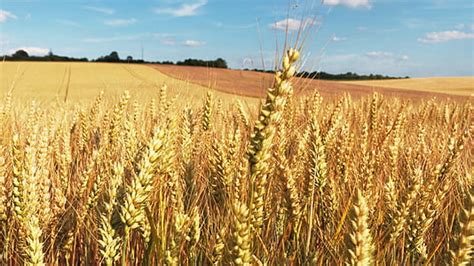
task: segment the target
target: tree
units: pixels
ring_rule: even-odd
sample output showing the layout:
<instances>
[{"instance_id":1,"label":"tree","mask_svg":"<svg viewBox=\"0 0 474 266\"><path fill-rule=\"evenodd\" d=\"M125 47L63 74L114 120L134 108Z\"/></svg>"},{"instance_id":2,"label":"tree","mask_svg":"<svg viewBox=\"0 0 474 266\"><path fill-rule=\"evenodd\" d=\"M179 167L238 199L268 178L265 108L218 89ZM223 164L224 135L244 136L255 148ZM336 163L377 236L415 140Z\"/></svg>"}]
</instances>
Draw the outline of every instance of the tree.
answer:
<instances>
[{"instance_id":1,"label":"tree","mask_svg":"<svg viewBox=\"0 0 474 266\"><path fill-rule=\"evenodd\" d=\"M24 50L19 50L15 52L12 56L14 58L27 58L29 57L28 53Z\"/></svg>"},{"instance_id":2,"label":"tree","mask_svg":"<svg viewBox=\"0 0 474 266\"><path fill-rule=\"evenodd\" d=\"M108 55L99 57L96 61L99 62L120 62L120 59L118 54L115 50Z\"/></svg>"},{"instance_id":3,"label":"tree","mask_svg":"<svg viewBox=\"0 0 474 266\"><path fill-rule=\"evenodd\" d=\"M220 58L219 58L215 60L208 60L192 59L190 58L183 61L179 61L175 64L179 65L196 66L211 67L222 68L226 68L228 67L226 62L224 59Z\"/></svg>"},{"instance_id":4,"label":"tree","mask_svg":"<svg viewBox=\"0 0 474 266\"><path fill-rule=\"evenodd\" d=\"M214 67L221 68L227 68L228 66L227 67L227 62L223 59L221 58L219 58L215 60L214 63Z\"/></svg>"},{"instance_id":5,"label":"tree","mask_svg":"<svg viewBox=\"0 0 474 266\"><path fill-rule=\"evenodd\" d=\"M118 53L116 51L112 51L114 52L110 52L112 53L108 56L109 62L119 62L120 60Z\"/></svg>"},{"instance_id":6,"label":"tree","mask_svg":"<svg viewBox=\"0 0 474 266\"><path fill-rule=\"evenodd\" d=\"M128 62L132 62L133 61L133 57L129 55L128 57L127 55L126 61Z\"/></svg>"}]
</instances>

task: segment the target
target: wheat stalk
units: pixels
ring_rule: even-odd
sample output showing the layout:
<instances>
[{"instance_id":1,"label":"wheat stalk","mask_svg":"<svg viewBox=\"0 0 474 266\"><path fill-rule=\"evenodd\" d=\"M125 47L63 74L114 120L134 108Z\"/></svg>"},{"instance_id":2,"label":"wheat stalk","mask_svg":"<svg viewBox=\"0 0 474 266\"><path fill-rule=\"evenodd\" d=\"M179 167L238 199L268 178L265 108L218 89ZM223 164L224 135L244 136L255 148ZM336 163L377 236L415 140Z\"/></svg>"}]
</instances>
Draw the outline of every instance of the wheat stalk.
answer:
<instances>
[{"instance_id":1,"label":"wheat stalk","mask_svg":"<svg viewBox=\"0 0 474 266\"><path fill-rule=\"evenodd\" d=\"M374 249L373 242L368 222L368 216L369 212L366 200L361 191L357 189L353 206L349 215L350 219L351 231L347 236L348 255L345 262L349 265L371 265L374 263L373 258Z\"/></svg>"}]
</instances>

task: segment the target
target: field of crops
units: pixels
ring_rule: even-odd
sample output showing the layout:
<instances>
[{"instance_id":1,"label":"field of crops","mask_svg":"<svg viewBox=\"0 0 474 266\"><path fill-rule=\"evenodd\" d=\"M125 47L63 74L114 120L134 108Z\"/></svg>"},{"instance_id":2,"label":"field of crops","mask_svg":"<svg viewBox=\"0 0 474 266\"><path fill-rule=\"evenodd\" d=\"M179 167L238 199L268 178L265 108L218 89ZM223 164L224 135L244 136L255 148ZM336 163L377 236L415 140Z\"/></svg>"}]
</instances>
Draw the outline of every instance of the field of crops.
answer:
<instances>
[{"instance_id":1,"label":"field of crops","mask_svg":"<svg viewBox=\"0 0 474 266\"><path fill-rule=\"evenodd\" d=\"M6 92L0 106L0 265L342 265L468 265L471 259L474 224L473 147L473 107L470 98L430 98L415 102L378 93L356 98L347 94L327 99L316 91L295 95L292 85L298 51L288 50L263 103L258 105L249 101L177 80L168 79L151 68L138 70L141 66L116 65L115 73L100 71L101 64L67 64L58 71L58 64L10 68L2 66L2 92ZM52 71L57 75L53 82L41 75ZM78 71L88 72L91 78L75 78ZM40 102L29 102L36 97Z\"/></svg>"},{"instance_id":2,"label":"field of crops","mask_svg":"<svg viewBox=\"0 0 474 266\"><path fill-rule=\"evenodd\" d=\"M35 100L42 103L66 102L73 103L88 103L94 99L100 91L104 91L106 96L118 99L123 90L127 90L138 100L149 100L151 96L157 96L162 85L166 83L169 89L168 93L174 97L185 96L191 104L206 95L207 88L189 82L170 78L155 70L144 65L130 64L109 64L62 62L2 62L0 66L0 93L5 94L12 89L16 100ZM216 92L217 96L227 101L236 98L232 95Z\"/></svg>"},{"instance_id":3,"label":"field of crops","mask_svg":"<svg viewBox=\"0 0 474 266\"><path fill-rule=\"evenodd\" d=\"M335 96L340 96L345 93L349 93L354 98L358 98L370 95L371 93L376 92L383 95L413 100L422 99L433 97L444 99L449 97L459 99L474 93L474 77L466 77L462 78L436 78L414 79L371 81L333 81L302 78L296 78L292 80L296 95L306 94L310 93L316 88L322 97L332 98ZM215 90L244 96L257 97L265 97L267 86L271 86L273 79L273 74L251 71L212 68L188 66L164 65L150 65L154 68L167 75L172 78L187 81L199 85L211 88Z\"/></svg>"},{"instance_id":4,"label":"field of crops","mask_svg":"<svg viewBox=\"0 0 474 266\"><path fill-rule=\"evenodd\" d=\"M432 78L416 78L392 80L364 81L357 81L345 82L349 84L370 86L411 90L415 89L420 91L444 93L448 94L470 96L474 96L474 77L438 77Z\"/></svg>"}]
</instances>

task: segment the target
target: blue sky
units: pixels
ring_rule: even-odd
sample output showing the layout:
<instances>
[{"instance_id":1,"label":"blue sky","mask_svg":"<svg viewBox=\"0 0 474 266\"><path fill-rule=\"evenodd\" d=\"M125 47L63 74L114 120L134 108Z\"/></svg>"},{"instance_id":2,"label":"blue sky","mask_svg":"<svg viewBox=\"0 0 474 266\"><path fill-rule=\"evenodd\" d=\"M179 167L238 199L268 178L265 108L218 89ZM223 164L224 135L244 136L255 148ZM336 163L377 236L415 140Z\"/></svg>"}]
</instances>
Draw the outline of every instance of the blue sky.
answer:
<instances>
[{"instance_id":1,"label":"blue sky","mask_svg":"<svg viewBox=\"0 0 474 266\"><path fill-rule=\"evenodd\" d=\"M140 59L142 46L145 60L181 60L189 57L207 59L222 57L234 68L262 68L262 57L267 68L272 67L277 47L281 48L284 42L286 28L290 29L290 39L295 38L299 28L305 27L307 35L304 44L304 69L338 73L350 71L360 73L377 73L401 76L459 76L474 75L474 2L467 0L307 0L294 1L266 0L259 1L251 0L191 0L131 1L111 0L107 1L45 0L0 0L0 54L7 54L22 47L32 54L45 54L50 48L55 54L93 58L107 54L116 49L122 58L130 55Z\"/></svg>"}]
</instances>

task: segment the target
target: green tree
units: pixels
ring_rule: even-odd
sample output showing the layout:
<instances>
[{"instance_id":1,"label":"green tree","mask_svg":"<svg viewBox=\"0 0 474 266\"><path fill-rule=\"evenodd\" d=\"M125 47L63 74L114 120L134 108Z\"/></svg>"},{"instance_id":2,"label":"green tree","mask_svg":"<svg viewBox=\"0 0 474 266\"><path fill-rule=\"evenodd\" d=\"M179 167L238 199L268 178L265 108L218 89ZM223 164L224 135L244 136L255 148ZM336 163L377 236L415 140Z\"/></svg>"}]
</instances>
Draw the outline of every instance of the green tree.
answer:
<instances>
[{"instance_id":1,"label":"green tree","mask_svg":"<svg viewBox=\"0 0 474 266\"><path fill-rule=\"evenodd\" d=\"M27 58L29 57L28 53L24 50L19 50L15 52L12 56L14 58Z\"/></svg>"},{"instance_id":2,"label":"green tree","mask_svg":"<svg viewBox=\"0 0 474 266\"><path fill-rule=\"evenodd\" d=\"M112 53L108 56L109 62L119 62L120 60L120 58L117 52L116 51L112 51L114 52L110 52Z\"/></svg>"},{"instance_id":3,"label":"green tree","mask_svg":"<svg viewBox=\"0 0 474 266\"><path fill-rule=\"evenodd\" d=\"M218 68L227 68L228 66L227 67L227 62L223 59L221 58L219 58L214 61L214 66Z\"/></svg>"}]
</instances>

